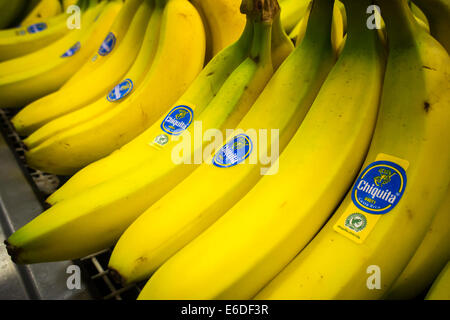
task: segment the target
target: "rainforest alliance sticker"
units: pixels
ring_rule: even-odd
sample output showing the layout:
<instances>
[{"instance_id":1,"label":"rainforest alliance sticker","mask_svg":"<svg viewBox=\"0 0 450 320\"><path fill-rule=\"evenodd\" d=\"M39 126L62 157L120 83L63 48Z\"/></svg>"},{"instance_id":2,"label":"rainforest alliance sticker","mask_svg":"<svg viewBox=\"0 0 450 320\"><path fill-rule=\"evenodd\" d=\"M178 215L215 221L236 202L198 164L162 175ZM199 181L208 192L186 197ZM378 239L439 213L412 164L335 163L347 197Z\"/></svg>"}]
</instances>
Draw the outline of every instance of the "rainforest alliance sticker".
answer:
<instances>
[{"instance_id":1,"label":"rainforest alliance sticker","mask_svg":"<svg viewBox=\"0 0 450 320\"><path fill-rule=\"evenodd\" d=\"M164 119L161 124L161 129L165 132L171 135L178 135L180 134L189 127L193 120L194 113L192 109L188 106L184 105L179 105L172 109L167 115Z\"/></svg>"},{"instance_id":2,"label":"rainforest alliance sticker","mask_svg":"<svg viewBox=\"0 0 450 320\"><path fill-rule=\"evenodd\" d=\"M28 33L32 34L40 32L48 28L46 23L37 23L29 26L27 28Z\"/></svg>"},{"instance_id":3,"label":"rainforest alliance sticker","mask_svg":"<svg viewBox=\"0 0 450 320\"><path fill-rule=\"evenodd\" d=\"M239 134L234 137L228 142L220 149L215 153L213 160L213 164L218 167L224 168L227 167L231 167L240 163L244 161L249 156L253 149L253 145L251 140L248 135L243 134Z\"/></svg>"},{"instance_id":4,"label":"rainforest alliance sticker","mask_svg":"<svg viewBox=\"0 0 450 320\"><path fill-rule=\"evenodd\" d=\"M351 190L351 195L347 196L339 210L340 214L339 219L333 227L334 230L349 239L359 244L363 243L375 227L379 220L383 218L385 214L394 209L399 202L406 188L407 181L406 172L409 166L409 162L405 160L390 155L379 153L373 162L366 167L359 176Z\"/></svg>"},{"instance_id":5,"label":"rainforest alliance sticker","mask_svg":"<svg viewBox=\"0 0 450 320\"><path fill-rule=\"evenodd\" d=\"M106 37L100 47L98 51L98 54L102 55L100 56L105 56L109 54L114 48L116 43L116 35L115 37L114 33L110 32Z\"/></svg>"},{"instance_id":6,"label":"rainforest alliance sticker","mask_svg":"<svg viewBox=\"0 0 450 320\"><path fill-rule=\"evenodd\" d=\"M79 51L81 47L81 43L79 42L77 42L68 50L61 56L63 58L70 57L74 55Z\"/></svg>"},{"instance_id":7,"label":"rainforest alliance sticker","mask_svg":"<svg viewBox=\"0 0 450 320\"><path fill-rule=\"evenodd\" d=\"M111 102L114 102L119 100L123 98L129 94L132 91L133 87L133 83L131 79L126 79L120 83L113 88L107 96L107 100Z\"/></svg>"},{"instance_id":8,"label":"rainforest alliance sticker","mask_svg":"<svg viewBox=\"0 0 450 320\"><path fill-rule=\"evenodd\" d=\"M352 199L354 203L359 209L372 214L386 214L394 208L400 200L405 190L407 180L405 170L399 165L393 162L387 161L376 161L368 166L361 174L355 184L352 191Z\"/></svg>"}]
</instances>

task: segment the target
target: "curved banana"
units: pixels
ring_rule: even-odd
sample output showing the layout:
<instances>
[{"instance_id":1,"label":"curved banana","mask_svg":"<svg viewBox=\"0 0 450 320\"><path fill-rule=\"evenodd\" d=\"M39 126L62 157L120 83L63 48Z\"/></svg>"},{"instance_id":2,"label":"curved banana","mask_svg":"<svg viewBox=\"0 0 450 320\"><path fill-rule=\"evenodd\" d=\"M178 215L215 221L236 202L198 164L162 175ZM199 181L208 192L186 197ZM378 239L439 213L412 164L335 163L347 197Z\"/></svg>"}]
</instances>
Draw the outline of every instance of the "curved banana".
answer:
<instances>
[{"instance_id":1,"label":"curved banana","mask_svg":"<svg viewBox=\"0 0 450 320\"><path fill-rule=\"evenodd\" d=\"M449 21L450 11L450 1L446 0L412 0L425 14L428 20L429 24L430 31L433 37L435 37L448 52L450 52L450 25Z\"/></svg>"},{"instance_id":2,"label":"curved banana","mask_svg":"<svg viewBox=\"0 0 450 320\"><path fill-rule=\"evenodd\" d=\"M124 87L118 88L107 97L118 101L123 96L122 92L129 93L120 105L107 112L76 127L60 133L27 152L26 156L28 164L35 168L40 168L44 171L59 174L71 174L90 163L108 155L137 136L157 120L183 93L202 69L204 61L205 47L204 29L200 17L194 7L186 0L168 0L161 28L160 42L153 64L141 86L134 91L131 83L127 82ZM185 57L189 52L189 58Z\"/></svg>"},{"instance_id":3,"label":"curved banana","mask_svg":"<svg viewBox=\"0 0 450 320\"><path fill-rule=\"evenodd\" d=\"M104 40L99 47L97 51L93 54L91 58L87 60L81 68L64 84L62 88L68 87L80 82L84 82L86 78L91 76L93 72L99 68L107 61L109 61L111 56L114 55L127 33L138 9L144 0L128 0L124 2L123 7L116 18ZM128 66L131 64L128 61ZM145 31L145 27L143 27Z\"/></svg>"},{"instance_id":4,"label":"curved banana","mask_svg":"<svg viewBox=\"0 0 450 320\"><path fill-rule=\"evenodd\" d=\"M137 166L151 158L158 153L154 148L148 148L148 143L155 145L153 142L155 138L166 134L161 128L161 124L171 111L169 111L148 129L132 141L110 155L91 164L78 172L60 188L51 195L47 200L48 203L52 204L71 197L76 194L86 189L118 176ZM239 47L235 49L226 49L231 52L222 58L229 61L231 67L223 63L217 65L223 67L218 71L214 64L211 64L210 68L205 68L191 87L170 110L175 107L181 105L189 105L193 110L195 120L203 121L203 118L196 118L202 113L209 102L216 94L218 89L223 83L231 71L236 67L235 63L242 57L243 51ZM278 17L275 17L272 33L272 61L274 69L281 64L290 52L292 47L290 45L286 45L285 41L289 41L284 34L276 34L282 31L277 24ZM208 117L216 118L215 112L210 112ZM232 51L237 49L239 53L236 58L232 58L237 54ZM245 43L247 36L239 42ZM247 24L247 28L252 26ZM169 147L166 144L164 148ZM248 33L244 32L243 36Z\"/></svg>"},{"instance_id":5,"label":"curved banana","mask_svg":"<svg viewBox=\"0 0 450 320\"><path fill-rule=\"evenodd\" d=\"M59 0L41 0L38 5L34 7L32 11L22 20L21 25L26 26L40 22L44 19L56 16L62 12L62 6Z\"/></svg>"},{"instance_id":6,"label":"curved banana","mask_svg":"<svg viewBox=\"0 0 450 320\"><path fill-rule=\"evenodd\" d=\"M146 28L152 11L153 5L147 0L139 7L131 23L127 33L116 46L118 47L109 55L105 59L104 63L99 66L85 77L83 81L76 82L71 85L65 85L57 91L31 103L24 108L12 119L12 123L19 134L25 136L30 134L50 121L68 113L81 108L105 96L111 89L114 85L120 81L135 60L141 46Z\"/></svg>"},{"instance_id":7,"label":"curved banana","mask_svg":"<svg viewBox=\"0 0 450 320\"><path fill-rule=\"evenodd\" d=\"M430 32L430 28L428 19L421 9L410 0L408 0L408 4L415 18L419 25L420 25L428 32Z\"/></svg>"},{"instance_id":8,"label":"curved banana","mask_svg":"<svg viewBox=\"0 0 450 320\"><path fill-rule=\"evenodd\" d=\"M280 12L278 12L273 21L272 34L271 44L272 50L272 62L274 71L276 71L285 60L291 53L294 49L294 46L290 39L286 33L282 25L281 20Z\"/></svg>"},{"instance_id":9,"label":"curved banana","mask_svg":"<svg viewBox=\"0 0 450 320\"><path fill-rule=\"evenodd\" d=\"M171 166L170 149L165 149L164 155L142 164L138 168L120 177L99 185L65 201L60 202L14 233L8 240L8 251L17 263L27 263L66 259L70 257L81 257L112 245L135 218L145 210L149 205L160 197L183 177L179 174L174 176L174 170L170 170L171 176L165 174ZM249 58L242 62L226 81L209 105L216 109L220 108L224 111L216 121L223 121L224 115L234 125L254 101L270 77L272 69L270 44L271 32L271 23L255 22L253 42ZM167 7L170 11L171 5L178 6L190 3L184 0L169 0ZM191 165L178 165L178 169L192 170ZM182 35L186 36L186 25ZM267 12L266 16L272 17ZM252 2L257 0L247 0Z\"/></svg>"},{"instance_id":10,"label":"curved banana","mask_svg":"<svg viewBox=\"0 0 450 320\"><path fill-rule=\"evenodd\" d=\"M450 188L445 198L434 218L429 228L427 233L407 266L396 280L386 297L388 299L402 299L400 300L414 299L425 290L450 259L450 241L448 241L450 233Z\"/></svg>"},{"instance_id":11,"label":"curved banana","mask_svg":"<svg viewBox=\"0 0 450 320\"><path fill-rule=\"evenodd\" d=\"M25 0L13 0L15 1L7 0L0 0L0 30L9 27L25 10L27 5Z\"/></svg>"},{"instance_id":12,"label":"curved banana","mask_svg":"<svg viewBox=\"0 0 450 320\"><path fill-rule=\"evenodd\" d=\"M7 60L12 59L26 55L43 48L54 42L70 32L70 30L67 26L67 21L70 17L65 11L55 17L44 19L38 23L4 30L0 30L0 62ZM84 0L80 0L78 4L82 12L87 9L88 2Z\"/></svg>"},{"instance_id":13,"label":"curved banana","mask_svg":"<svg viewBox=\"0 0 450 320\"><path fill-rule=\"evenodd\" d=\"M193 239L223 214L250 189L262 176L265 165L260 160L258 154L272 154L271 141L260 141L250 132L260 129L278 129L279 142L272 138L277 149L281 152L289 141L308 111L328 73L335 62L335 56L331 46L331 10L324 13L314 10L308 30L307 39L288 57L269 82L250 110L237 126L236 134L242 130L250 139L254 147L249 159L255 162L223 168L212 165L210 160L203 164L184 180L147 210L126 230L117 243L110 259L109 266L114 272L116 278L120 278L123 283L129 283L145 279L167 259Z\"/></svg>"},{"instance_id":14,"label":"curved banana","mask_svg":"<svg viewBox=\"0 0 450 320\"><path fill-rule=\"evenodd\" d=\"M365 11L371 0L359 1L348 0L350 15L348 42L341 56L327 77L303 122L279 158L279 166L272 166L266 175L238 202L209 228L168 260L155 272L139 295L139 299L250 299L271 279L279 272L316 233L345 193L357 173L369 145L375 123L384 69L384 61L376 32L365 28ZM312 22L315 9L323 11L322 15L331 19L334 1L314 0L310 18ZM316 23L324 24L325 19L317 19ZM325 27L331 27L330 21Z\"/></svg>"},{"instance_id":15,"label":"curved banana","mask_svg":"<svg viewBox=\"0 0 450 320\"><path fill-rule=\"evenodd\" d=\"M450 122L450 77L450 63L448 54L429 34L418 25L405 0L378 0L386 23L389 40L389 55L383 90L381 107L373 139L360 175L334 215L303 251L258 294L257 299L375 299L383 297L407 264L420 244L444 196L450 181L450 132L447 127ZM351 38L349 36L343 55Z\"/></svg>"},{"instance_id":16,"label":"curved banana","mask_svg":"<svg viewBox=\"0 0 450 320\"><path fill-rule=\"evenodd\" d=\"M78 125L94 118L101 114L114 108L120 104L116 101L111 101L105 98L106 94L96 101L77 110L60 117L49 122L34 132L23 141L26 146L31 149L48 139L65 130L68 130ZM149 21L139 53L131 68L123 78L111 87L113 88L129 79L132 81L134 90L140 86L144 78L151 66L158 46L162 15L164 10L164 2L160 1L155 1L151 17ZM15 123L15 117L11 120ZM108 68L107 64L104 65Z\"/></svg>"},{"instance_id":17,"label":"curved banana","mask_svg":"<svg viewBox=\"0 0 450 320\"><path fill-rule=\"evenodd\" d=\"M310 4L311 0L286 0L280 3L281 9L281 18L282 24L286 32L290 33L295 26L306 13Z\"/></svg>"},{"instance_id":18,"label":"curved banana","mask_svg":"<svg viewBox=\"0 0 450 320\"><path fill-rule=\"evenodd\" d=\"M207 35L207 45L206 58L208 62L212 56L214 56L224 48L235 42L239 38L242 33L246 23L245 16L240 14L239 9L242 0L193 0L191 1L198 10L202 17Z\"/></svg>"},{"instance_id":19,"label":"curved banana","mask_svg":"<svg viewBox=\"0 0 450 320\"><path fill-rule=\"evenodd\" d=\"M8 108L20 107L59 89L64 82L68 80L92 53L107 33L122 5L122 1L113 1L105 3L105 8L101 13L98 19L89 27L74 31L72 35L76 35L74 41L64 51L60 52L58 57L55 57L46 63L21 72L15 72L8 76L0 77L0 95L1 107ZM77 35L77 31L82 32Z\"/></svg>"},{"instance_id":20,"label":"curved banana","mask_svg":"<svg viewBox=\"0 0 450 320\"><path fill-rule=\"evenodd\" d=\"M450 262L449 260L433 283L424 300L450 300Z\"/></svg>"}]
</instances>

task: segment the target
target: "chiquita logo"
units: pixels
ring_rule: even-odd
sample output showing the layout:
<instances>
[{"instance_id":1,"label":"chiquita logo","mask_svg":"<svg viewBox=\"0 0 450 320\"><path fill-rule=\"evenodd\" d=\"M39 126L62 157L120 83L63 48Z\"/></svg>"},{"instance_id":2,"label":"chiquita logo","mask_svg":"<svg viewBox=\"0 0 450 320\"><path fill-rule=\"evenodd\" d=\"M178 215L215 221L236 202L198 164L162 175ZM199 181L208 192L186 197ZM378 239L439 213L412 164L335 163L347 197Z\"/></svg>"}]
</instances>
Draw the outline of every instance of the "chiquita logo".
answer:
<instances>
[{"instance_id":1,"label":"chiquita logo","mask_svg":"<svg viewBox=\"0 0 450 320\"><path fill-rule=\"evenodd\" d=\"M74 55L79 51L81 47L81 43L79 42L78 42L74 45L61 56L63 58L70 57Z\"/></svg>"},{"instance_id":2,"label":"chiquita logo","mask_svg":"<svg viewBox=\"0 0 450 320\"><path fill-rule=\"evenodd\" d=\"M171 110L167 116L164 119L161 124L161 129L165 132L171 135L178 135L188 128L192 122L194 113L192 109L185 105L179 105Z\"/></svg>"},{"instance_id":3,"label":"chiquita logo","mask_svg":"<svg viewBox=\"0 0 450 320\"><path fill-rule=\"evenodd\" d=\"M101 56L105 56L109 54L114 48L116 43L116 39L115 35L111 32L110 32L105 39L101 45L98 51L98 52Z\"/></svg>"},{"instance_id":4,"label":"chiquita logo","mask_svg":"<svg viewBox=\"0 0 450 320\"><path fill-rule=\"evenodd\" d=\"M113 88L107 96L107 100L111 102L117 101L123 98L129 94L132 91L133 87L133 83L131 79L126 79Z\"/></svg>"},{"instance_id":5,"label":"chiquita logo","mask_svg":"<svg viewBox=\"0 0 450 320\"><path fill-rule=\"evenodd\" d=\"M27 32L31 34L40 32L46 29L47 29L47 27L46 23L38 23L31 25L27 27Z\"/></svg>"},{"instance_id":6,"label":"chiquita logo","mask_svg":"<svg viewBox=\"0 0 450 320\"><path fill-rule=\"evenodd\" d=\"M253 145L250 139L247 135L243 134L239 134L234 137L228 142L219 150L218 150L213 159L213 164L218 167L224 168L225 167L231 167L238 164L245 160L249 156L253 149Z\"/></svg>"},{"instance_id":7,"label":"chiquita logo","mask_svg":"<svg viewBox=\"0 0 450 320\"><path fill-rule=\"evenodd\" d=\"M393 209L399 202L404 192L406 185L406 173L403 168L395 163L388 161L378 161L369 165L361 174L355 184L352 191L352 199L355 205L360 209L368 213L375 214L385 214Z\"/></svg>"}]
</instances>

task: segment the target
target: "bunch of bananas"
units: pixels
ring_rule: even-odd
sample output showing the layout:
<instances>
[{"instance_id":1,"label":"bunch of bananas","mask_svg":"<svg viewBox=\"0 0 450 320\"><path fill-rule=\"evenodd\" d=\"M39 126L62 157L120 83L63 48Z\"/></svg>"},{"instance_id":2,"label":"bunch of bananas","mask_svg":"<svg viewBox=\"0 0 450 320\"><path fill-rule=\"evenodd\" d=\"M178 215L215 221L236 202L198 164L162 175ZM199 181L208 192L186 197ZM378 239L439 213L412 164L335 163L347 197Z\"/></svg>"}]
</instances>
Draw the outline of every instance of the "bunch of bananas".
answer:
<instances>
[{"instance_id":1,"label":"bunch of bananas","mask_svg":"<svg viewBox=\"0 0 450 320\"><path fill-rule=\"evenodd\" d=\"M411 299L422 293L436 280L426 298L444 298L449 285L450 227L450 64L448 34L449 0L376 0L329 0L145 0L107 1L85 0L67 3L51 13L49 1L41 0L25 21L32 21L39 9L48 13L43 23L45 29L19 37L22 27L0 32L0 107L21 108L11 121L27 147L26 160L31 167L59 175L72 175L68 181L46 199L51 207L11 235L6 242L8 252L15 263L35 263L80 258L114 246L109 265L111 276L124 285L149 279L138 299ZM81 8L81 29L66 30L67 13L61 11L76 4ZM371 276L370 270L382 271Z\"/></svg>"}]
</instances>

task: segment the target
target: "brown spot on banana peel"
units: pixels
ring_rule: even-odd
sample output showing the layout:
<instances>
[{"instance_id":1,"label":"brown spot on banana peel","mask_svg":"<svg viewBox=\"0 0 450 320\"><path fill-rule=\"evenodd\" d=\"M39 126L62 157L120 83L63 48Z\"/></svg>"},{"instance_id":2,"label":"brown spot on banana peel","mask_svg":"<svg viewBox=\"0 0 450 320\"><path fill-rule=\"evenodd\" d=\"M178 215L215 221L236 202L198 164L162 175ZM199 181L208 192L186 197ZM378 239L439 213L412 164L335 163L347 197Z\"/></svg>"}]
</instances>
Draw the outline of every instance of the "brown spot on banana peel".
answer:
<instances>
[{"instance_id":1,"label":"brown spot on banana peel","mask_svg":"<svg viewBox=\"0 0 450 320\"><path fill-rule=\"evenodd\" d=\"M109 273L114 282L123 286L125 286L126 280L116 269L112 268L109 267Z\"/></svg>"},{"instance_id":2,"label":"brown spot on banana peel","mask_svg":"<svg viewBox=\"0 0 450 320\"><path fill-rule=\"evenodd\" d=\"M14 263L19 264L21 263L18 258L21 251L21 249L11 244L6 240L5 239L4 243L6 247L7 252L11 259Z\"/></svg>"},{"instance_id":3,"label":"brown spot on banana peel","mask_svg":"<svg viewBox=\"0 0 450 320\"><path fill-rule=\"evenodd\" d=\"M430 70L436 71L436 69L423 65L422 68Z\"/></svg>"},{"instance_id":4,"label":"brown spot on banana peel","mask_svg":"<svg viewBox=\"0 0 450 320\"><path fill-rule=\"evenodd\" d=\"M424 109L427 114L429 111L430 111L431 107L430 103L426 101L424 103Z\"/></svg>"}]
</instances>

